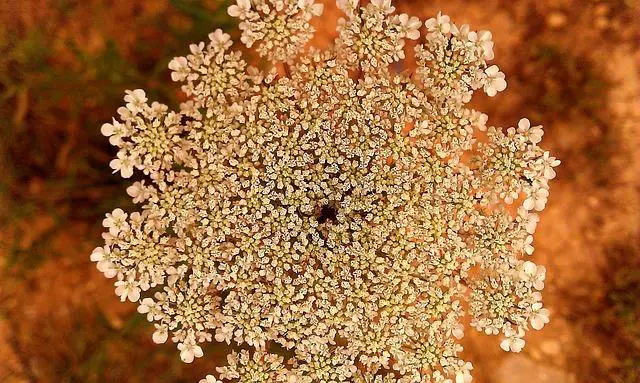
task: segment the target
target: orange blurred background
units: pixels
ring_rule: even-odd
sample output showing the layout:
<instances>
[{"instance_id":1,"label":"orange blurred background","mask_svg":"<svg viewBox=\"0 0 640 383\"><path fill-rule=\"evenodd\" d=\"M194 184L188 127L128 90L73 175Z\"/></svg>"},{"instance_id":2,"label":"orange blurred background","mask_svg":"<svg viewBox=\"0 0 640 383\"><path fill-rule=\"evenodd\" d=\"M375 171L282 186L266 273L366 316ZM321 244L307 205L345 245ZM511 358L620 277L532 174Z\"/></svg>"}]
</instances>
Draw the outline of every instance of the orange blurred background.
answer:
<instances>
[{"instance_id":1,"label":"orange blurred background","mask_svg":"<svg viewBox=\"0 0 640 383\"><path fill-rule=\"evenodd\" d=\"M89 253L100 244L102 214L118 206L133 208L125 192L126 184L109 170L108 162L115 153L98 129L114 115L126 89L145 88L150 99L176 106L183 96L171 81L166 68L170 58L187 53L188 43L205 40L208 33L221 27L237 38L236 23L225 14L230 0L0 0L0 382L195 382L212 370L225 351L212 345L194 365L183 365L173 345L154 345L151 340L152 329L131 303L121 304L113 292L113 286L90 264ZM523 117L545 126L544 146L562 161L536 237L534 259L548 268L544 302L552 311L552 322L540 332L530 333L522 354L505 354L498 346L499 339L467 332L464 355L474 363L474 381L496 383L640 382L640 161L640 10L636 0L395 0L398 10L427 19L441 10L458 23L493 31L497 64L506 73L509 87L496 98L476 97L474 105L489 115L491 125L509 127ZM317 45L331 42L338 12L330 0L326 0L325 18L318 21Z\"/></svg>"}]
</instances>

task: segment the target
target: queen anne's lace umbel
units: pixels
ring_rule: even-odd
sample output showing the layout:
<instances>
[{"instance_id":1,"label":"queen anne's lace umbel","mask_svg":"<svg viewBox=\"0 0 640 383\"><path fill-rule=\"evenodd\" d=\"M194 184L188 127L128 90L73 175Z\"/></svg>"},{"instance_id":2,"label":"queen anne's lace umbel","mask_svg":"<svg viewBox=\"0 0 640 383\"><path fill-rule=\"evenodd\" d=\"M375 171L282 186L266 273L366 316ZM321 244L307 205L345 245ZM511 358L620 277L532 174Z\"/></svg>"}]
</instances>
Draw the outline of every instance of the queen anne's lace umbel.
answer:
<instances>
[{"instance_id":1,"label":"queen anne's lace umbel","mask_svg":"<svg viewBox=\"0 0 640 383\"><path fill-rule=\"evenodd\" d=\"M118 208L104 218L106 246L95 249L91 257L107 278L116 278L116 292L122 300L139 301L139 311L155 324L154 342L175 341L186 364L203 355L203 342L235 343L247 349L229 354L228 365L202 380L249 382L470 382L472 365L459 357L465 322L480 331L501 336L501 348L518 353L524 345L523 337L528 328L540 329L550 319L540 300L546 269L522 258L533 252L532 237L550 191L548 184L559 162L538 146L544 131L523 118L515 129L486 128L487 116L466 106L475 90L483 89L490 97L506 88L503 72L486 62L494 57L491 33L454 25L444 14L423 23L407 14L395 15L389 0L358 4L358 0L338 0L344 14L334 46L323 51L305 47L312 34L310 19L323 11L313 0L238 0L228 12L241 20L242 42L272 63L270 71L250 67L232 47L231 37L219 30L209 35L210 42L191 45L191 54L171 61L172 78L191 99L176 112L157 102L149 103L143 90L128 91L118 117L101 130L119 150L110 166L124 177L141 176L127 191L141 209L129 214ZM405 39L418 40L415 52L416 71L398 72L396 63L405 58Z\"/></svg>"}]
</instances>

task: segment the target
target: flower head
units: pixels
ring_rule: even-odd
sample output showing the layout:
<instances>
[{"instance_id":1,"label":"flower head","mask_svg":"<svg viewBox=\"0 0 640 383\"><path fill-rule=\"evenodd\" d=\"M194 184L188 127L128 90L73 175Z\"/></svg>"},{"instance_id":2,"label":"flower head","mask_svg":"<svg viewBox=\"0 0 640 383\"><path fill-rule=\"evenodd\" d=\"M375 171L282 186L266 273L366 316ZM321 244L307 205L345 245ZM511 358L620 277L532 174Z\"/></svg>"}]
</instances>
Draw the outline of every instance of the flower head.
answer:
<instances>
[{"instance_id":1,"label":"flower head","mask_svg":"<svg viewBox=\"0 0 640 383\"><path fill-rule=\"evenodd\" d=\"M209 34L209 41L191 45L189 54L170 61L171 75L190 99L176 111L148 99L142 90L127 91L119 117L100 129L119 150L110 166L124 177L138 177L126 191L141 208L129 214L117 208L103 220L105 245L94 250L91 257L101 272L115 280L116 293L122 300L139 301L138 311L154 324L153 342L177 342L180 358L187 364L204 355L202 344L216 341L240 347L228 355L228 363L200 382L234 381L307 383L314 382L402 382L425 381L469 383L473 366L462 358L463 316L471 316L471 326L489 335L503 334L502 349L518 353L524 346L525 331L548 323L548 311L542 307L540 291L544 286L545 268L522 259L533 252L533 236L542 211L549 197L549 183L559 162L539 147L543 130L524 119L509 129L487 127L488 116L467 106L475 91L483 89L492 97L506 88L503 72L485 62L493 57L492 34L456 25L445 14L426 21L421 39L421 21L406 14L395 15L391 0L337 1L346 16L339 23L335 46L323 51L305 47L313 32L309 21L324 9L313 0L237 0L227 11L240 20L241 41L267 59L265 70L247 66L228 35L219 30ZM420 40L414 52L418 67L414 73L398 72L393 64L405 58L405 39ZM287 360L268 349L289 349Z\"/></svg>"}]
</instances>

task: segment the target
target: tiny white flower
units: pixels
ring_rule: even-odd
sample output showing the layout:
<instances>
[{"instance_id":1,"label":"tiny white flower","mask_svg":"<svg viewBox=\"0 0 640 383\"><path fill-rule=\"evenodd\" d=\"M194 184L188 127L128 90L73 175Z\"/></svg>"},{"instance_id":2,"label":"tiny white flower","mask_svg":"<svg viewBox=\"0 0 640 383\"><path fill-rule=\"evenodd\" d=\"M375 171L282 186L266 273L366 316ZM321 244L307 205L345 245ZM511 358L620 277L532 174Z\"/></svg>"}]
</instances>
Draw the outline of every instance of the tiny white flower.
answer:
<instances>
[{"instance_id":1,"label":"tiny white flower","mask_svg":"<svg viewBox=\"0 0 640 383\"><path fill-rule=\"evenodd\" d=\"M119 281L115 282L116 289L115 290L116 295L120 297L122 302L126 301L127 299L132 302L136 302L140 297L140 293L139 282L134 279L133 277L129 277L126 281Z\"/></svg>"},{"instance_id":2,"label":"tiny white flower","mask_svg":"<svg viewBox=\"0 0 640 383\"><path fill-rule=\"evenodd\" d=\"M529 255L533 254L534 250L533 243L533 237L532 235L528 235L525 239L523 243L523 249L527 255Z\"/></svg>"},{"instance_id":3,"label":"tiny white flower","mask_svg":"<svg viewBox=\"0 0 640 383\"><path fill-rule=\"evenodd\" d=\"M476 112L474 111L471 116L470 119L471 125L481 131L486 131L487 129L488 115L480 112Z\"/></svg>"},{"instance_id":4,"label":"tiny white flower","mask_svg":"<svg viewBox=\"0 0 640 383\"><path fill-rule=\"evenodd\" d=\"M120 172L123 178L129 178L133 175L134 167L136 163L136 158L132 156L127 156L124 150L120 150L117 154L117 158L110 161L110 167L114 170L113 173Z\"/></svg>"},{"instance_id":5,"label":"tiny white flower","mask_svg":"<svg viewBox=\"0 0 640 383\"><path fill-rule=\"evenodd\" d=\"M532 314L530 318L530 322L532 327L536 330L541 330L545 324L549 323L549 310L545 308L542 308L542 303L537 302L532 305Z\"/></svg>"},{"instance_id":6,"label":"tiny white flower","mask_svg":"<svg viewBox=\"0 0 640 383\"><path fill-rule=\"evenodd\" d=\"M431 32L438 30L443 34L447 34L452 30L451 26L450 17L439 12L436 18L432 18L428 19L425 23L425 27Z\"/></svg>"},{"instance_id":7,"label":"tiny white flower","mask_svg":"<svg viewBox=\"0 0 640 383\"><path fill-rule=\"evenodd\" d=\"M350 17L352 17L359 4L359 0L337 0L337 7Z\"/></svg>"},{"instance_id":8,"label":"tiny white flower","mask_svg":"<svg viewBox=\"0 0 640 383\"><path fill-rule=\"evenodd\" d=\"M519 266L520 272L519 277L520 275L521 280L526 281L531 283L535 289L540 290L544 289L544 282L546 274L546 268L543 266L539 266L534 263L530 261L525 261Z\"/></svg>"},{"instance_id":9,"label":"tiny white flower","mask_svg":"<svg viewBox=\"0 0 640 383\"><path fill-rule=\"evenodd\" d=\"M135 114L133 113L127 108L123 106L117 109L118 114L122 120L132 120L134 117L135 119Z\"/></svg>"},{"instance_id":10,"label":"tiny white flower","mask_svg":"<svg viewBox=\"0 0 640 383\"><path fill-rule=\"evenodd\" d=\"M138 312L142 314L147 314L147 320L151 322L153 321L154 317L153 309L155 308L155 302L150 298L144 298L140 303L140 304L137 309Z\"/></svg>"},{"instance_id":11,"label":"tiny white flower","mask_svg":"<svg viewBox=\"0 0 640 383\"><path fill-rule=\"evenodd\" d=\"M208 36L212 43L212 45L217 52L222 52L227 50L233 43L229 34L225 33L220 29L216 29L214 32L209 34Z\"/></svg>"},{"instance_id":12,"label":"tiny white flower","mask_svg":"<svg viewBox=\"0 0 640 383\"><path fill-rule=\"evenodd\" d=\"M172 80L177 82L185 80L189 74L189 68L187 59L184 57L174 57L169 63L168 67L172 71L171 76Z\"/></svg>"},{"instance_id":13,"label":"tiny white flower","mask_svg":"<svg viewBox=\"0 0 640 383\"><path fill-rule=\"evenodd\" d=\"M375 6L377 8L383 13L388 14L392 13L395 11L395 7L391 5L391 0L371 0L371 4Z\"/></svg>"},{"instance_id":14,"label":"tiny white flower","mask_svg":"<svg viewBox=\"0 0 640 383\"><path fill-rule=\"evenodd\" d=\"M217 379L212 375L206 375L206 377L200 380L199 383L221 383L223 382Z\"/></svg>"},{"instance_id":15,"label":"tiny white flower","mask_svg":"<svg viewBox=\"0 0 640 383\"><path fill-rule=\"evenodd\" d=\"M538 290L543 290L544 288L544 281L546 277L546 268L543 266L538 266L536 275L535 276L532 281L533 285L534 288Z\"/></svg>"},{"instance_id":16,"label":"tiny white flower","mask_svg":"<svg viewBox=\"0 0 640 383\"><path fill-rule=\"evenodd\" d=\"M236 17L241 19L245 19L248 13L251 9L251 4L250 0L237 0L237 4L231 5L228 9L228 14L232 17Z\"/></svg>"},{"instance_id":17,"label":"tiny white flower","mask_svg":"<svg viewBox=\"0 0 640 383\"><path fill-rule=\"evenodd\" d=\"M459 29L456 25L455 30L452 30L452 34L453 34L457 36L463 41L467 41L474 42L474 44L477 40L477 36L476 32L470 30L470 26L467 24L463 24Z\"/></svg>"},{"instance_id":18,"label":"tiny white flower","mask_svg":"<svg viewBox=\"0 0 640 383\"><path fill-rule=\"evenodd\" d=\"M108 278L112 278L117 275L117 271L114 264L107 258L110 254L110 248L107 246L95 248L91 254L90 258L92 262L97 262L97 269L101 272Z\"/></svg>"},{"instance_id":19,"label":"tiny white flower","mask_svg":"<svg viewBox=\"0 0 640 383\"><path fill-rule=\"evenodd\" d=\"M105 218L102 222L103 227L109 229L109 233L114 236L117 236L121 231L129 229L129 225L126 220L128 215L120 208L115 208L112 213L107 213Z\"/></svg>"},{"instance_id":20,"label":"tiny white flower","mask_svg":"<svg viewBox=\"0 0 640 383\"><path fill-rule=\"evenodd\" d=\"M549 151L545 151L540 161L541 161L543 171L543 175L548 181L556 177L556 173L553 168L560 165L561 161L550 155Z\"/></svg>"},{"instance_id":21,"label":"tiny white flower","mask_svg":"<svg viewBox=\"0 0 640 383\"><path fill-rule=\"evenodd\" d=\"M321 16L324 10L324 5L320 3L315 3L315 0L298 0L298 8L299 8L305 12L308 12L310 15L315 16Z\"/></svg>"},{"instance_id":22,"label":"tiny white flower","mask_svg":"<svg viewBox=\"0 0 640 383\"><path fill-rule=\"evenodd\" d=\"M466 363L462 365L460 370L456 372L456 378L455 383L468 383L472 382L472 378L471 371L473 368L472 364L470 362L466 362Z\"/></svg>"},{"instance_id":23,"label":"tiny white flower","mask_svg":"<svg viewBox=\"0 0 640 383\"><path fill-rule=\"evenodd\" d=\"M185 363L192 363L195 358L203 357L203 352L200 346L197 345L191 341L186 341L188 342L178 344L178 348L180 351L180 356L181 360Z\"/></svg>"},{"instance_id":24,"label":"tiny white flower","mask_svg":"<svg viewBox=\"0 0 640 383\"><path fill-rule=\"evenodd\" d=\"M542 185L534 183L534 187L529 193L522 206L527 210L531 210L542 211L545 207L548 199L549 193L548 189Z\"/></svg>"},{"instance_id":25,"label":"tiny white flower","mask_svg":"<svg viewBox=\"0 0 640 383\"><path fill-rule=\"evenodd\" d=\"M534 263L530 261L525 261L520 267L520 278L525 281L529 281L533 279L535 276L537 272L537 265Z\"/></svg>"},{"instance_id":26,"label":"tiny white flower","mask_svg":"<svg viewBox=\"0 0 640 383\"><path fill-rule=\"evenodd\" d=\"M398 16L398 20L400 27L401 36L405 37L412 40L417 40L420 36L419 30L423 23L416 17L410 17L406 14L401 14Z\"/></svg>"},{"instance_id":27,"label":"tiny white flower","mask_svg":"<svg viewBox=\"0 0 640 383\"><path fill-rule=\"evenodd\" d=\"M476 41L479 46L483 49L484 55L485 60L494 60L494 54L493 50L494 44L492 40L492 33L489 31L479 31L477 34Z\"/></svg>"},{"instance_id":28,"label":"tiny white flower","mask_svg":"<svg viewBox=\"0 0 640 383\"><path fill-rule=\"evenodd\" d=\"M147 101L146 93L141 89L136 89L132 91L128 90L125 91L126 95L125 95L124 99L126 103L126 108L130 110L134 115L142 112L144 106Z\"/></svg>"},{"instance_id":29,"label":"tiny white flower","mask_svg":"<svg viewBox=\"0 0 640 383\"><path fill-rule=\"evenodd\" d=\"M540 219L539 215L534 213L530 212L521 206L518 210L519 218L526 231L530 234L534 234Z\"/></svg>"},{"instance_id":30,"label":"tiny white flower","mask_svg":"<svg viewBox=\"0 0 640 383\"><path fill-rule=\"evenodd\" d=\"M161 117L165 115L168 110L168 106L160 103L156 101L154 101L148 110L149 115L153 117L154 118L160 119Z\"/></svg>"},{"instance_id":31,"label":"tiny white flower","mask_svg":"<svg viewBox=\"0 0 640 383\"><path fill-rule=\"evenodd\" d=\"M462 339L464 336L464 328L462 324L458 324L453 328L452 333L452 335L457 339Z\"/></svg>"},{"instance_id":32,"label":"tiny white flower","mask_svg":"<svg viewBox=\"0 0 640 383\"><path fill-rule=\"evenodd\" d=\"M152 338L153 342L157 344L162 344L166 342L168 338L168 330L165 326L157 325L156 323L155 328L156 326L156 331L153 333Z\"/></svg>"},{"instance_id":33,"label":"tiny white flower","mask_svg":"<svg viewBox=\"0 0 640 383\"><path fill-rule=\"evenodd\" d=\"M127 134L126 127L125 125L121 123L114 119L113 118L112 123L107 123L103 124L101 128L101 132L104 136L109 137L109 141L111 145L115 146L119 146L122 142L122 138Z\"/></svg>"},{"instance_id":34,"label":"tiny white flower","mask_svg":"<svg viewBox=\"0 0 640 383\"><path fill-rule=\"evenodd\" d=\"M106 123L104 124L103 124L101 128L101 132L104 136L109 137L114 134L114 127L112 124Z\"/></svg>"},{"instance_id":35,"label":"tiny white flower","mask_svg":"<svg viewBox=\"0 0 640 383\"><path fill-rule=\"evenodd\" d=\"M485 334L488 335L496 335L500 333L500 329L497 327L490 325L484 329Z\"/></svg>"},{"instance_id":36,"label":"tiny white flower","mask_svg":"<svg viewBox=\"0 0 640 383\"><path fill-rule=\"evenodd\" d=\"M197 44L190 44L189 47L190 50L193 55L197 57L202 56L205 48L205 43L203 42L201 42Z\"/></svg>"},{"instance_id":37,"label":"tiny white flower","mask_svg":"<svg viewBox=\"0 0 640 383\"><path fill-rule=\"evenodd\" d=\"M486 94L493 98L498 92L505 90L507 85L504 73L502 73L496 65L492 65L485 70L485 74L487 75L487 82L484 87Z\"/></svg>"},{"instance_id":38,"label":"tiny white flower","mask_svg":"<svg viewBox=\"0 0 640 383\"><path fill-rule=\"evenodd\" d=\"M93 251L90 256L90 260L93 262L99 262L105 259L105 248L103 247L96 247Z\"/></svg>"},{"instance_id":39,"label":"tiny white flower","mask_svg":"<svg viewBox=\"0 0 640 383\"><path fill-rule=\"evenodd\" d=\"M148 198L148 194L146 189L144 185L145 181L137 181L128 187L127 187L126 191L129 196L133 198L133 203L139 203L144 201Z\"/></svg>"},{"instance_id":40,"label":"tiny white flower","mask_svg":"<svg viewBox=\"0 0 640 383\"><path fill-rule=\"evenodd\" d=\"M542 127L543 126L537 126L531 127L530 121L526 118L522 118L518 123L518 132L524 135L528 138L531 143L536 144L541 143L542 139L544 133Z\"/></svg>"},{"instance_id":41,"label":"tiny white flower","mask_svg":"<svg viewBox=\"0 0 640 383\"><path fill-rule=\"evenodd\" d=\"M196 112L196 108L195 104L193 100L188 100L188 101L181 103L180 104L180 111L185 115L191 115L195 113Z\"/></svg>"},{"instance_id":42,"label":"tiny white flower","mask_svg":"<svg viewBox=\"0 0 640 383\"><path fill-rule=\"evenodd\" d=\"M233 326L229 324L225 324L225 325L216 329L215 340L219 342L225 342L229 345L233 335Z\"/></svg>"},{"instance_id":43,"label":"tiny white flower","mask_svg":"<svg viewBox=\"0 0 640 383\"><path fill-rule=\"evenodd\" d=\"M525 345L525 341L521 338L517 337L508 337L501 341L500 346L504 351L517 353L521 352Z\"/></svg>"},{"instance_id":44,"label":"tiny white flower","mask_svg":"<svg viewBox=\"0 0 640 383\"><path fill-rule=\"evenodd\" d=\"M242 22L239 24L240 28L245 30L241 37L241 42L247 46L247 48L251 48L258 38L256 34L247 29L249 28L247 27L243 28L242 26L247 25L246 23Z\"/></svg>"},{"instance_id":45,"label":"tiny white flower","mask_svg":"<svg viewBox=\"0 0 640 383\"><path fill-rule=\"evenodd\" d=\"M523 338L525 334L524 328L520 327L515 328L507 327L504 331L505 339L501 340L500 346L504 351L511 352L519 353L525 347L525 342Z\"/></svg>"},{"instance_id":46,"label":"tiny white flower","mask_svg":"<svg viewBox=\"0 0 640 383\"><path fill-rule=\"evenodd\" d=\"M171 266L166 269L167 278L167 284L170 285L174 285L177 281L182 275L184 271L183 269L174 267L175 266Z\"/></svg>"}]
</instances>

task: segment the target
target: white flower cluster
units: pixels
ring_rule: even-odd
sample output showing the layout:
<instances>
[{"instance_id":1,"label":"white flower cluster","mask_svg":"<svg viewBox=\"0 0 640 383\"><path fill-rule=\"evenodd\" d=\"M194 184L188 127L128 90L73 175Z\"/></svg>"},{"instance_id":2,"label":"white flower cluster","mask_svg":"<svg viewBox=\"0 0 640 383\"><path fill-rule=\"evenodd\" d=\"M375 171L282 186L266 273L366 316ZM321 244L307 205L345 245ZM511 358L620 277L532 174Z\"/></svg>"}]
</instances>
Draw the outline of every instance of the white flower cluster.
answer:
<instances>
[{"instance_id":1,"label":"white flower cluster","mask_svg":"<svg viewBox=\"0 0 640 383\"><path fill-rule=\"evenodd\" d=\"M102 126L102 132L120 150L110 166L124 177L140 176L127 190L141 211L128 214L117 208L103 220L105 245L94 250L91 258L107 278L115 278L116 293L124 300L139 302L138 311L155 324L154 343L175 342L185 363L203 356L202 343L213 341L243 346L228 356L228 364L201 382L358 382L363 383L470 382L472 365L460 357L465 322L486 334L502 335L501 348L516 352L522 350L526 330L542 328L550 315L540 302L546 269L522 258L533 252L533 235L549 194L549 183L559 162L539 147L543 132L523 118L515 129L486 128L487 116L466 106L474 90L483 89L491 96L505 88L504 75L485 61L493 57L491 34L456 26L444 15L425 21L426 34L421 39L422 22L407 15L395 15L389 0L374 0L360 7L357 0L337 1L347 17L340 22L336 45L324 51L304 47L311 35L308 20L323 10L311 0L239 0L228 12L242 20L243 42L276 63L266 71L248 66L232 48L230 37L219 30L209 35L210 42L191 45L191 55L172 60L168 67L191 99L177 113L158 103L149 104L143 90L128 91L118 119ZM404 39L418 40L416 73L397 73L388 65L405 57Z\"/></svg>"},{"instance_id":2,"label":"white flower cluster","mask_svg":"<svg viewBox=\"0 0 640 383\"><path fill-rule=\"evenodd\" d=\"M320 4L315 4L315 0L238 0L236 5L232 5L228 10L229 15L241 19L239 27L242 31L241 41L250 49L256 43L256 51L262 56L274 61L289 61L304 50L305 44L313 37L314 29L309 23L312 17L322 15L324 6Z\"/></svg>"},{"instance_id":3,"label":"white flower cluster","mask_svg":"<svg viewBox=\"0 0 640 383\"><path fill-rule=\"evenodd\" d=\"M336 42L336 49L339 54L340 64L350 69L356 68L369 71L373 69L387 70L389 64L405 58L404 45L404 38L416 40L420 37L419 29L422 25L418 18L409 16L405 14L390 16L395 11L395 7L391 6L391 0L372 0L370 5L357 10L358 0L338 0L338 7L348 15L348 19L340 18L338 25L339 36Z\"/></svg>"}]
</instances>

